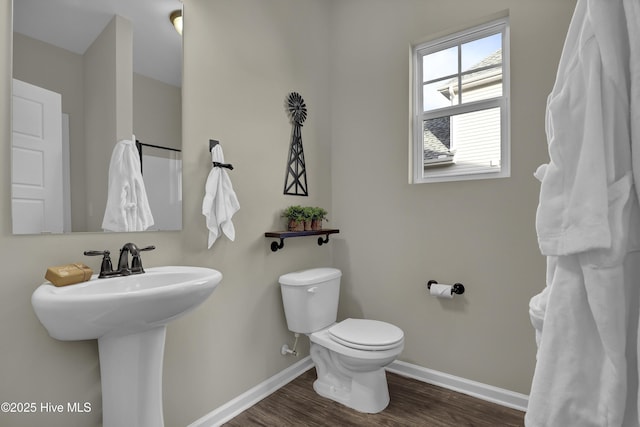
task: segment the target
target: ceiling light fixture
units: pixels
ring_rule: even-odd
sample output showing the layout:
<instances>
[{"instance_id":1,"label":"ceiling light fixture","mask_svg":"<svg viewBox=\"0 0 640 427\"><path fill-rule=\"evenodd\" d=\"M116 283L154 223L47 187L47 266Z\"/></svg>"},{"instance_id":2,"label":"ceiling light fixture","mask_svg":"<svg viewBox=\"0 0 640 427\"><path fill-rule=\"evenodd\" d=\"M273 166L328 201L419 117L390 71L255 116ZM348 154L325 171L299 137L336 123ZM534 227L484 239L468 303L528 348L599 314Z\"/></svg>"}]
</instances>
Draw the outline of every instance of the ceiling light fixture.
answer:
<instances>
[{"instance_id":1,"label":"ceiling light fixture","mask_svg":"<svg viewBox=\"0 0 640 427\"><path fill-rule=\"evenodd\" d=\"M175 10L170 14L169 18L172 24L180 35L182 35L183 29L183 21L182 10Z\"/></svg>"}]
</instances>

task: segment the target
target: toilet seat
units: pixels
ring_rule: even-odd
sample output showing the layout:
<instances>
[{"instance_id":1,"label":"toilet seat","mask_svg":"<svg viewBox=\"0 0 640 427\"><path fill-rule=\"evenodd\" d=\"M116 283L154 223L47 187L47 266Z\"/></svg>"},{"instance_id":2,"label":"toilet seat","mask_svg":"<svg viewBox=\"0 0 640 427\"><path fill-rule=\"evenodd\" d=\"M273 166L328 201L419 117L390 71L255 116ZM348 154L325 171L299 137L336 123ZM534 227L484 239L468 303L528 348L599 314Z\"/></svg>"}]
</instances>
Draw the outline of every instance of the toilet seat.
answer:
<instances>
[{"instance_id":1,"label":"toilet seat","mask_svg":"<svg viewBox=\"0 0 640 427\"><path fill-rule=\"evenodd\" d=\"M404 335L402 330L396 326L385 322L375 320L363 319L356 319L348 318L328 328L328 334L332 340L347 347L355 349L373 351L379 351L392 349L396 347L403 341Z\"/></svg>"}]
</instances>

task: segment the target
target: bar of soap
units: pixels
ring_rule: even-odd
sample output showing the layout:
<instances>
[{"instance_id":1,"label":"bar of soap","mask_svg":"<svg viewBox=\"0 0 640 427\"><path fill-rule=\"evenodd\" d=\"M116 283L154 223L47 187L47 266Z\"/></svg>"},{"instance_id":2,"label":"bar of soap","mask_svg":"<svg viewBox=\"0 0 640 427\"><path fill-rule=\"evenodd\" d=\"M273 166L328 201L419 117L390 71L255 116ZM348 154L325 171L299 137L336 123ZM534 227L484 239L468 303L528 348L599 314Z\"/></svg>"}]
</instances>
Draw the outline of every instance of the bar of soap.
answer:
<instances>
[{"instance_id":1,"label":"bar of soap","mask_svg":"<svg viewBox=\"0 0 640 427\"><path fill-rule=\"evenodd\" d=\"M45 275L45 279L49 281L56 286L65 286L83 282L89 280L93 273L92 269L83 263L76 263L59 266L49 267Z\"/></svg>"}]
</instances>

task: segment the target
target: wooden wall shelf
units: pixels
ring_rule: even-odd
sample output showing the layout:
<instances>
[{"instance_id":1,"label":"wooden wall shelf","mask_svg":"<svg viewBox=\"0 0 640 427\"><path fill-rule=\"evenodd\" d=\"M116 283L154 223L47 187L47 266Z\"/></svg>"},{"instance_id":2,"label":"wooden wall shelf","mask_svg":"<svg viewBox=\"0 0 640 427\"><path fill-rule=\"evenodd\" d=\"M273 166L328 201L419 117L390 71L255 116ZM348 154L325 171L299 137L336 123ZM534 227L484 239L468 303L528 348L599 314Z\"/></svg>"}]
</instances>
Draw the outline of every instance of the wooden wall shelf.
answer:
<instances>
[{"instance_id":1,"label":"wooden wall shelf","mask_svg":"<svg viewBox=\"0 0 640 427\"><path fill-rule=\"evenodd\" d=\"M271 243L271 250L274 252L284 247L284 239L293 237L312 236L325 236L325 238L319 237L317 241L320 246L329 242L329 235L339 233L339 229L323 229L319 230L299 231L281 231L265 232L265 237L281 239L279 243L275 241Z\"/></svg>"}]
</instances>

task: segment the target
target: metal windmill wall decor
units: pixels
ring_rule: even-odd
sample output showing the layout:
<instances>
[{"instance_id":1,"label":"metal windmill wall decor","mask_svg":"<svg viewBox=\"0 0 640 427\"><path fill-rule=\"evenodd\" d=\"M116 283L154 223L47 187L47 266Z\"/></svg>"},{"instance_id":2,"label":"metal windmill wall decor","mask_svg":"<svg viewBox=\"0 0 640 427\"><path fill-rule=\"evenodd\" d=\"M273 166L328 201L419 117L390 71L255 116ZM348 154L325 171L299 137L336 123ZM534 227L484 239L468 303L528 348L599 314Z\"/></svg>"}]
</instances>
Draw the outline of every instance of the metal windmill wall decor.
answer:
<instances>
[{"instance_id":1,"label":"metal windmill wall decor","mask_svg":"<svg viewBox=\"0 0 640 427\"><path fill-rule=\"evenodd\" d=\"M308 196L308 192L305 161L302 143L301 132L301 127L307 116L307 109L304 101L300 94L296 92L291 92L287 98L287 110L293 125L292 137L289 151L286 176L284 188L284 194L289 195L293 195Z\"/></svg>"}]
</instances>

